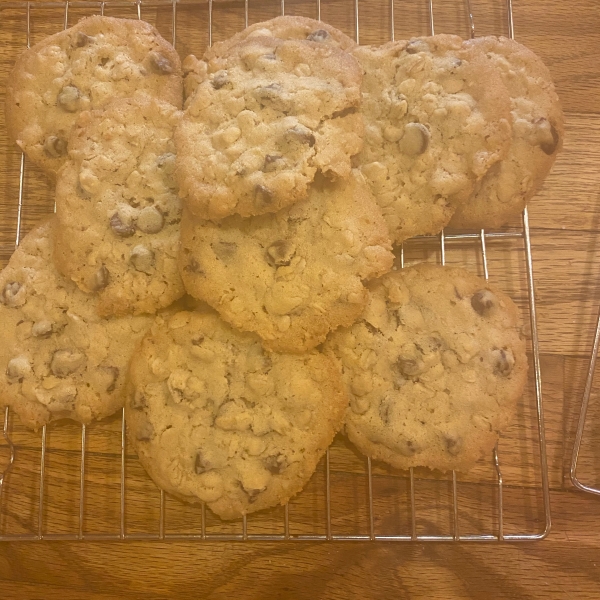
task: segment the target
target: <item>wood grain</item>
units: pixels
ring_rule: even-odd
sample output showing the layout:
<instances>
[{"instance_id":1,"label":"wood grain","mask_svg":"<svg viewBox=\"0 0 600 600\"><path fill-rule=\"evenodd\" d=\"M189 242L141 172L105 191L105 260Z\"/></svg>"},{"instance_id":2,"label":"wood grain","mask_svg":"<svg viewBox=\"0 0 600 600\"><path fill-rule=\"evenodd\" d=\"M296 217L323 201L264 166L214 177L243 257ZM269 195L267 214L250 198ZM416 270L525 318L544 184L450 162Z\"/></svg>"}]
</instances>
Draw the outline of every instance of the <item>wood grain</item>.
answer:
<instances>
[{"instance_id":1,"label":"wood grain","mask_svg":"<svg viewBox=\"0 0 600 600\"><path fill-rule=\"evenodd\" d=\"M530 211L542 369L553 529L546 541L522 544L270 543L194 542L45 542L0 544L0 599L59 598L278 598L597 598L600 594L600 499L574 491L569 482L570 456L600 297L598 284L600 187L600 12L597 0L513 0L516 37L537 52L550 67L567 117L565 148ZM519 409L519 422L505 434L499 447L505 480L504 511L506 531L543 530L532 382ZM118 532L120 476L120 421L116 417L91 427L87 440L84 532ZM77 532L79 503L80 430L72 424L49 429L43 530L50 532ZM11 421L11 433L20 455L5 490L0 532L36 532L38 507L39 437ZM369 533L365 463L341 437L332 449L332 527L339 533ZM488 460L459 482L460 533L498 530L495 472ZM410 533L409 493L405 474L374 466L374 523L378 532ZM5 264L14 248L21 155L8 142L0 113L0 264ZM128 448L126 529L131 532L158 531L160 497ZM419 473L417 493L419 533L452 533L451 487L446 476ZM524 310L527 303L523 245L519 239L488 244L490 278L512 295ZM289 508L293 533L325 532L324 470L322 465L307 490ZM26 38L23 6L2 2L0 9L0 104L7 75ZM177 11L177 48L181 54L201 53L208 42L208 3L183 1ZM26 164L22 224L23 234L53 209L52 187L34 167ZM587 482L600 481L600 380L592 396L579 473ZM360 42L378 43L389 39L393 24L388 0L359 0ZM426 0L394 0L394 28L396 39L429 33ZM508 34L506 3L500 0L471 0L476 34ZM435 31L469 35L467 5L459 0L434 0ZM244 25L244 2L214 1L212 18L214 42L228 36ZM31 41L62 28L65 10L33 2L31 12ZM199 531L199 509L166 499L166 524L170 532ZM354 36L355 13L353 0L321 0L321 17ZM477 244L449 243L446 260L482 274L481 252ZM142 4L142 15L171 39L172 9ZM282 0L249 1L249 23L279 15ZM251 519L249 533L282 529L281 508ZM407 245L406 260L440 260L437 246ZM316 17L316 1L285 0L286 13ZM69 5L69 24L98 9ZM224 527L208 515L207 531L241 531L239 522ZM117 8L108 3L106 14L135 17L133 5ZM0 442L0 466L7 461L7 446Z\"/></svg>"}]
</instances>

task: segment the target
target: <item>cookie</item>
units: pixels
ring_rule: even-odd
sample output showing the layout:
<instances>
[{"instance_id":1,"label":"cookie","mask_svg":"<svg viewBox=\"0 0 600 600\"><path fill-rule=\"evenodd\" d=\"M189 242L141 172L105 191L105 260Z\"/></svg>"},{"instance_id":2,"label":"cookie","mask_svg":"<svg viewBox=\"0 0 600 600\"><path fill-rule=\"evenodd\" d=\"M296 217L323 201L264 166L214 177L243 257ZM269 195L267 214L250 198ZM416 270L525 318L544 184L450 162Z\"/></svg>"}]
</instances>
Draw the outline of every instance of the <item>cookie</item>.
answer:
<instances>
[{"instance_id":1,"label":"cookie","mask_svg":"<svg viewBox=\"0 0 600 600\"><path fill-rule=\"evenodd\" d=\"M191 502L205 502L210 509L223 519L233 519L252 512L285 503L307 483L342 422L347 400L335 360L316 350L301 356L265 353L256 335L235 332L215 315L180 312L163 325L154 327L132 360L126 414L128 434L144 467L158 486L181 499Z\"/></svg>"},{"instance_id":2,"label":"cookie","mask_svg":"<svg viewBox=\"0 0 600 600\"><path fill-rule=\"evenodd\" d=\"M536 55L524 46L508 38L487 36L467 41L466 45L485 56L499 71L511 97L511 110L513 123L511 144L507 157L494 165L477 185L473 194L465 204L459 207L450 222L450 226L460 228L492 228L499 227L521 212L531 198L540 188L562 146L564 135L564 119L560 103L548 69Z\"/></svg>"},{"instance_id":3,"label":"cookie","mask_svg":"<svg viewBox=\"0 0 600 600\"><path fill-rule=\"evenodd\" d=\"M309 198L277 213L248 218L230 217L217 223L197 221L185 215L182 221L180 267L185 286L189 293L213 306L224 319L239 329L256 332L270 350L286 352L304 352L323 341L329 331L341 325L350 325L360 314L366 305L368 294L363 282L391 270L393 259L387 228L362 176L356 171L349 178L332 183L320 177L311 189Z\"/></svg>"},{"instance_id":4,"label":"cookie","mask_svg":"<svg viewBox=\"0 0 600 600\"><path fill-rule=\"evenodd\" d=\"M259 37L252 37L236 45L228 57L212 59L207 66L207 78L187 102L182 122L175 134L177 153L177 177L181 196L191 212L199 218L217 220L236 213L244 217L277 211L306 197L309 186L318 170L331 178L347 177L351 169L350 158L362 148L362 116L356 112L360 99L360 67L353 57L338 48L315 42Z\"/></svg>"},{"instance_id":5,"label":"cookie","mask_svg":"<svg viewBox=\"0 0 600 600\"><path fill-rule=\"evenodd\" d=\"M339 30L324 22L301 16L280 16L269 20L253 24L228 39L214 44L206 50L203 58L208 61L216 57L223 57L230 53L234 47L248 38L257 37L272 37L284 40L304 40L338 48L345 51L353 50L357 45L355 41Z\"/></svg>"},{"instance_id":6,"label":"cookie","mask_svg":"<svg viewBox=\"0 0 600 600\"><path fill-rule=\"evenodd\" d=\"M6 122L9 137L16 142L32 161L53 178L66 159L68 138L79 113L84 110L99 109L115 98L129 97L137 90L143 90L180 108L182 103L182 80L180 59L172 46L162 38L155 28L143 21L96 16L81 19L75 26L46 38L21 54L8 78L6 102Z\"/></svg>"},{"instance_id":7,"label":"cookie","mask_svg":"<svg viewBox=\"0 0 600 600\"><path fill-rule=\"evenodd\" d=\"M505 156L511 136L509 96L498 72L486 59L456 36L439 35L389 43L379 47L358 47L353 52L364 69L361 110L365 121L365 146L356 161L369 182L386 219L393 240L398 243L419 234L436 234L447 224L459 204L466 201L474 187L492 165Z\"/></svg>"},{"instance_id":8,"label":"cookie","mask_svg":"<svg viewBox=\"0 0 600 600\"><path fill-rule=\"evenodd\" d=\"M133 98L116 100L103 110L88 111L81 114L69 144L69 160L57 175L56 208L59 229L55 238L55 260L61 273L73 280L83 291L98 294L97 306L101 316L152 313L169 305L185 293L177 265L181 203L176 192L174 178L175 161L173 132L182 114L172 105L156 99L144 93L138 93Z\"/></svg>"},{"instance_id":9,"label":"cookie","mask_svg":"<svg viewBox=\"0 0 600 600\"><path fill-rule=\"evenodd\" d=\"M420 466L442 470L468 470L481 457L491 452L502 429L510 424L526 382L527 364L524 341L519 336L519 311L510 298L489 284L461 269L422 264L417 266L393 272L370 284L371 298L363 316L352 327L334 332L326 344L340 359L350 399L345 425L348 438L366 455L402 469Z\"/></svg>"},{"instance_id":10,"label":"cookie","mask_svg":"<svg viewBox=\"0 0 600 600\"><path fill-rule=\"evenodd\" d=\"M0 348L0 405L7 405L18 414L23 423L34 430L56 419L69 418L86 424L110 415L123 406L126 370L135 346L142 338L151 323L151 317L143 316L103 320L97 315L95 299L79 290L75 284L60 276L53 265L52 252L56 221L52 219L44 223L25 236L6 267L0 274L0 327L3 333L3 342Z\"/></svg>"},{"instance_id":11,"label":"cookie","mask_svg":"<svg viewBox=\"0 0 600 600\"><path fill-rule=\"evenodd\" d=\"M188 98L205 78L206 74L205 62L217 57L227 56L237 44L251 37L272 37L284 40L305 40L333 46L345 51L349 51L356 47L356 42L339 30L321 21L299 16L280 16L270 20L253 24L231 37L216 43L205 51L202 62L193 55L188 56L183 62L185 98Z\"/></svg>"}]
</instances>

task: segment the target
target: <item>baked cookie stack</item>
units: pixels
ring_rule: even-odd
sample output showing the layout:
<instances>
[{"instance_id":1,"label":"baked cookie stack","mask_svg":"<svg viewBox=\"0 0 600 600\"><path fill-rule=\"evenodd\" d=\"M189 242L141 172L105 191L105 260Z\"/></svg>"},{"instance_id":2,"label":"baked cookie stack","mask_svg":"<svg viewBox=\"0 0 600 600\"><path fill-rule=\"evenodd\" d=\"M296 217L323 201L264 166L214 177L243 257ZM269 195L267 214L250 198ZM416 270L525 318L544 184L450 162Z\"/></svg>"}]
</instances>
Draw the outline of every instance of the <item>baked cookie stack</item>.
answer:
<instances>
[{"instance_id":1,"label":"baked cookie stack","mask_svg":"<svg viewBox=\"0 0 600 600\"><path fill-rule=\"evenodd\" d=\"M445 227L498 227L518 213L539 188L563 141L562 113L547 70L535 55L514 41L488 37L465 42L449 34L362 48L334 27L301 17L282 17L254 25L181 64L176 51L144 22L93 16L29 49L18 59L7 88L7 122L14 141L56 181L56 216L26 236L0 277L0 318L9 341L0 352L0 399L33 428L66 417L85 423L105 417L125 405L129 436L144 467L161 488L189 502L205 502L220 518L229 519L286 502L306 484L333 438L342 427L360 452L399 468L468 469L497 442L498 432L510 422L525 384L527 363L516 307L505 294L463 270L424 265L393 271L393 246L416 235L437 233ZM183 311L185 292L202 301Z\"/></svg>"}]
</instances>

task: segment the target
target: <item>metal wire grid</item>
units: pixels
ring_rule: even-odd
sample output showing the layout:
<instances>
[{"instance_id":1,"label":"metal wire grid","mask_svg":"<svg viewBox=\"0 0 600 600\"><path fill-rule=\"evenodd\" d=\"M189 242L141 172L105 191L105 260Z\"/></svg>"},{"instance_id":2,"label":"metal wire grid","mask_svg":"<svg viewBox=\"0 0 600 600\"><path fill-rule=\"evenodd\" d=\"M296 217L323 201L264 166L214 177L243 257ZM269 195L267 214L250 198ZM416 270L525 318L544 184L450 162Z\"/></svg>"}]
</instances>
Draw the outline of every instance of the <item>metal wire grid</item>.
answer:
<instances>
[{"instance_id":1,"label":"metal wire grid","mask_svg":"<svg viewBox=\"0 0 600 600\"><path fill-rule=\"evenodd\" d=\"M418 239L438 246L443 266L446 262L446 242L465 240L479 244L485 279L489 279L486 241L508 238L522 239L525 252L529 311L532 340L538 443L544 514L543 528L540 532L504 534L503 491L503 479L497 445L492 457L497 483L497 532L486 534L461 534L459 524L458 481L456 472L452 471L452 533L447 535L422 535L417 533L417 510L415 498L415 475L413 467L409 471L410 517L411 531L406 535L388 535L375 533L373 481L373 466L370 458L366 457L368 489L368 515L369 533L361 535L335 534L332 529L332 518L330 450L325 451L325 468L326 533L311 535L290 533L289 505L284 506L283 534L248 534L248 517L243 516L240 533L206 533L206 506L201 507L201 533L166 533L165 528L165 493L160 489L159 533L127 533L125 520L126 494L126 426L124 409L121 418L120 503L119 533L84 534L84 511L86 464L86 425L81 425L81 443L78 532L73 534L44 533L44 502L47 430L45 425L42 430L37 521L37 534L0 534L0 541L55 540L163 540L286 541L350 540L359 541L529 541L544 539L550 531L551 520L542 396L540 361L528 210L525 208L522 215L522 231L490 232L446 234L443 230L439 236L423 236ZM74 1L42 2L34 5L64 9L64 29L68 27L70 6L96 7L103 16L107 4L114 6L128 6L136 10L138 19L142 18L142 0L126 1ZM9 407L4 414L3 437L9 449L9 465L0 475L0 518L2 515L2 496L7 477L15 461L15 447L9 435ZM24 190L25 158L21 153L15 246L20 242ZM26 9L26 45L30 48L30 26L31 2L6 3L2 8L20 7ZM172 7L172 45L176 44L177 0L171 0L160 3ZM507 19L509 37L514 40L513 6L511 0L506 0ZM600 340L600 317L586 392L589 398L589 387ZM213 37L213 0L208 0L208 39L211 46ZM354 22L356 43L360 42L359 11L359 0L354 0ZM475 24L470 0L465 0L469 23L470 36L475 38ZM427 0L430 35L435 34L433 0ZM579 483L574 476L579 445L573 455L572 478L577 487L600 493ZM389 6L391 27L390 38L394 41L394 0L390 0ZM248 26L249 0L244 0L244 23ZM316 0L317 19L321 20L321 0ZM404 245L400 251L400 265L404 268ZM281 15L285 15L285 0L280 0ZM582 409L582 422L585 417L587 398ZM577 440L579 444L583 426L581 422Z\"/></svg>"},{"instance_id":2,"label":"metal wire grid","mask_svg":"<svg viewBox=\"0 0 600 600\"><path fill-rule=\"evenodd\" d=\"M597 358L600 345L600 312L599 312L590 361L582 401L572 456L570 471L570 480L577 489L594 494L600 495L600 487L583 483L577 476L577 468L580 451L585 429L588 406L591 394Z\"/></svg>"}]
</instances>

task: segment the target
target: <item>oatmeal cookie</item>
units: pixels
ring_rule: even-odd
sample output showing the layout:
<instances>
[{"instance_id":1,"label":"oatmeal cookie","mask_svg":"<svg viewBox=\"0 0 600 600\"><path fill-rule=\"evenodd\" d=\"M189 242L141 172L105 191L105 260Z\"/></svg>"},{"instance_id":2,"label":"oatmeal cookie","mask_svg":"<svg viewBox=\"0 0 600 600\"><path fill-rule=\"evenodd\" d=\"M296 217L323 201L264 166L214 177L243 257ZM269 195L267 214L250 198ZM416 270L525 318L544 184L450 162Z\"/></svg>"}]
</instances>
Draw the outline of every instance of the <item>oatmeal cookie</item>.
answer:
<instances>
[{"instance_id":1,"label":"oatmeal cookie","mask_svg":"<svg viewBox=\"0 0 600 600\"><path fill-rule=\"evenodd\" d=\"M353 53L364 68L361 111L365 121L365 147L355 161L366 177L389 225L392 238L397 244L415 235L438 233L449 221L459 204L466 201L474 187L492 165L505 156L511 137L509 96L498 72L486 59L456 36L439 35L389 43L379 47L357 47Z\"/></svg>"},{"instance_id":2,"label":"oatmeal cookie","mask_svg":"<svg viewBox=\"0 0 600 600\"><path fill-rule=\"evenodd\" d=\"M191 96L198 86L206 77L206 62L214 58L227 56L236 45L251 37L272 37L284 40L307 40L333 46L348 51L356 47L356 43L341 31L321 21L299 16L280 16L270 20L253 24L229 38L216 43L205 52L203 60L199 60L193 55L188 56L183 62L185 98Z\"/></svg>"},{"instance_id":3,"label":"oatmeal cookie","mask_svg":"<svg viewBox=\"0 0 600 600\"><path fill-rule=\"evenodd\" d=\"M36 429L53 420L69 418L86 424L110 415L123 406L126 370L135 346L142 338L153 319L147 316L127 317L105 320L98 317L95 298L80 291L74 283L64 278L56 271L52 259L53 238L57 221L53 219L44 223L25 236L6 267L0 274L0 323L4 341L0 348L0 405L7 405L16 412L26 426Z\"/></svg>"},{"instance_id":4,"label":"oatmeal cookie","mask_svg":"<svg viewBox=\"0 0 600 600\"><path fill-rule=\"evenodd\" d=\"M329 331L341 325L350 325L362 312L369 296L363 282L391 270L393 259L387 228L362 176L355 171L348 179L332 183L320 178L311 189L309 198L277 213L249 218L230 217L217 223L197 221L183 214L182 229L181 273L188 292L212 305L224 319L239 329L257 332L268 349L286 352L303 352L322 342Z\"/></svg>"},{"instance_id":5,"label":"oatmeal cookie","mask_svg":"<svg viewBox=\"0 0 600 600\"><path fill-rule=\"evenodd\" d=\"M362 117L357 111L360 100L361 69L353 57L338 48L315 42L259 37L252 37L236 45L230 55L212 60L207 64L207 77L186 104L183 120L175 134L177 153L177 177L181 196L190 211L199 218L217 220L236 213L244 217L277 211L306 197L310 185L318 171L333 179L348 177L351 169L350 159L362 148Z\"/></svg>"},{"instance_id":6,"label":"oatmeal cookie","mask_svg":"<svg viewBox=\"0 0 600 600\"><path fill-rule=\"evenodd\" d=\"M450 227L465 228L495 228L503 225L521 212L531 198L540 188L562 146L564 135L564 119L561 106L548 69L534 53L521 44L507 38L487 36L467 41L466 45L485 56L499 71L510 95L513 126L513 135L508 155L501 161L495 164L477 184L473 194L466 203L458 207L450 222Z\"/></svg>"},{"instance_id":7,"label":"oatmeal cookie","mask_svg":"<svg viewBox=\"0 0 600 600\"><path fill-rule=\"evenodd\" d=\"M233 519L252 512L285 503L307 483L342 422L348 401L334 359L316 350L300 356L265 352L256 336L235 331L213 314L179 312L163 325L154 327L132 360L126 414L129 436L143 465L159 487L188 502L203 502L222 519Z\"/></svg>"},{"instance_id":8,"label":"oatmeal cookie","mask_svg":"<svg viewBox=\"0 0 600 600\"><path fill-rule=\"evenodd\" d=\"M182 81L180 60L176 51L152 26L143 21L96 16L81 19L75 26L48 37L21 54L8 78L6 101L6 119L8 134L31 159L53 178L67 158L67 143L80 111L102 108L115 98L131 96L137 90L144 90L154 96L181 108L182 102Z\"/></svg>"},{"instance_id":9,"label":"oatmeal cookie","mask_svg":"<svg viewBox=\"0 0 600 600\"><path fill-rule=\"evenodd\" d=\"M348 437L367 456L384 461L397 468L422 466L442 470L468 470L480 457L492 451L500 430L510 424L526 382L527 364L524 341L520 338L518 310L510 298L485 282L461 269L422 264L391 273L370 284L371 298L363 316L351 327L334 332L326 344L340 359L350 400L345 426Z\"/></svg>"},{"instance_id":10,"label":"oatmeal cookie","mask_svg":"<svg viewBox=\"0 0 600 600\"><path fill-rule=\"evenodd\" d=\"M176 192L173 172L175 167L173 132L182 114L172 105L158 100L144 93L140 93L131 98L117 100L104 109L82 113L69 143L69 160L57 175L56 208L59 229L55 237L55 260L60 271L75 282L84 291L98 294L97 306L101 316L152 313L169 305L185 293L177 265L181 203Z\"/></svg>"}]
</instances>

